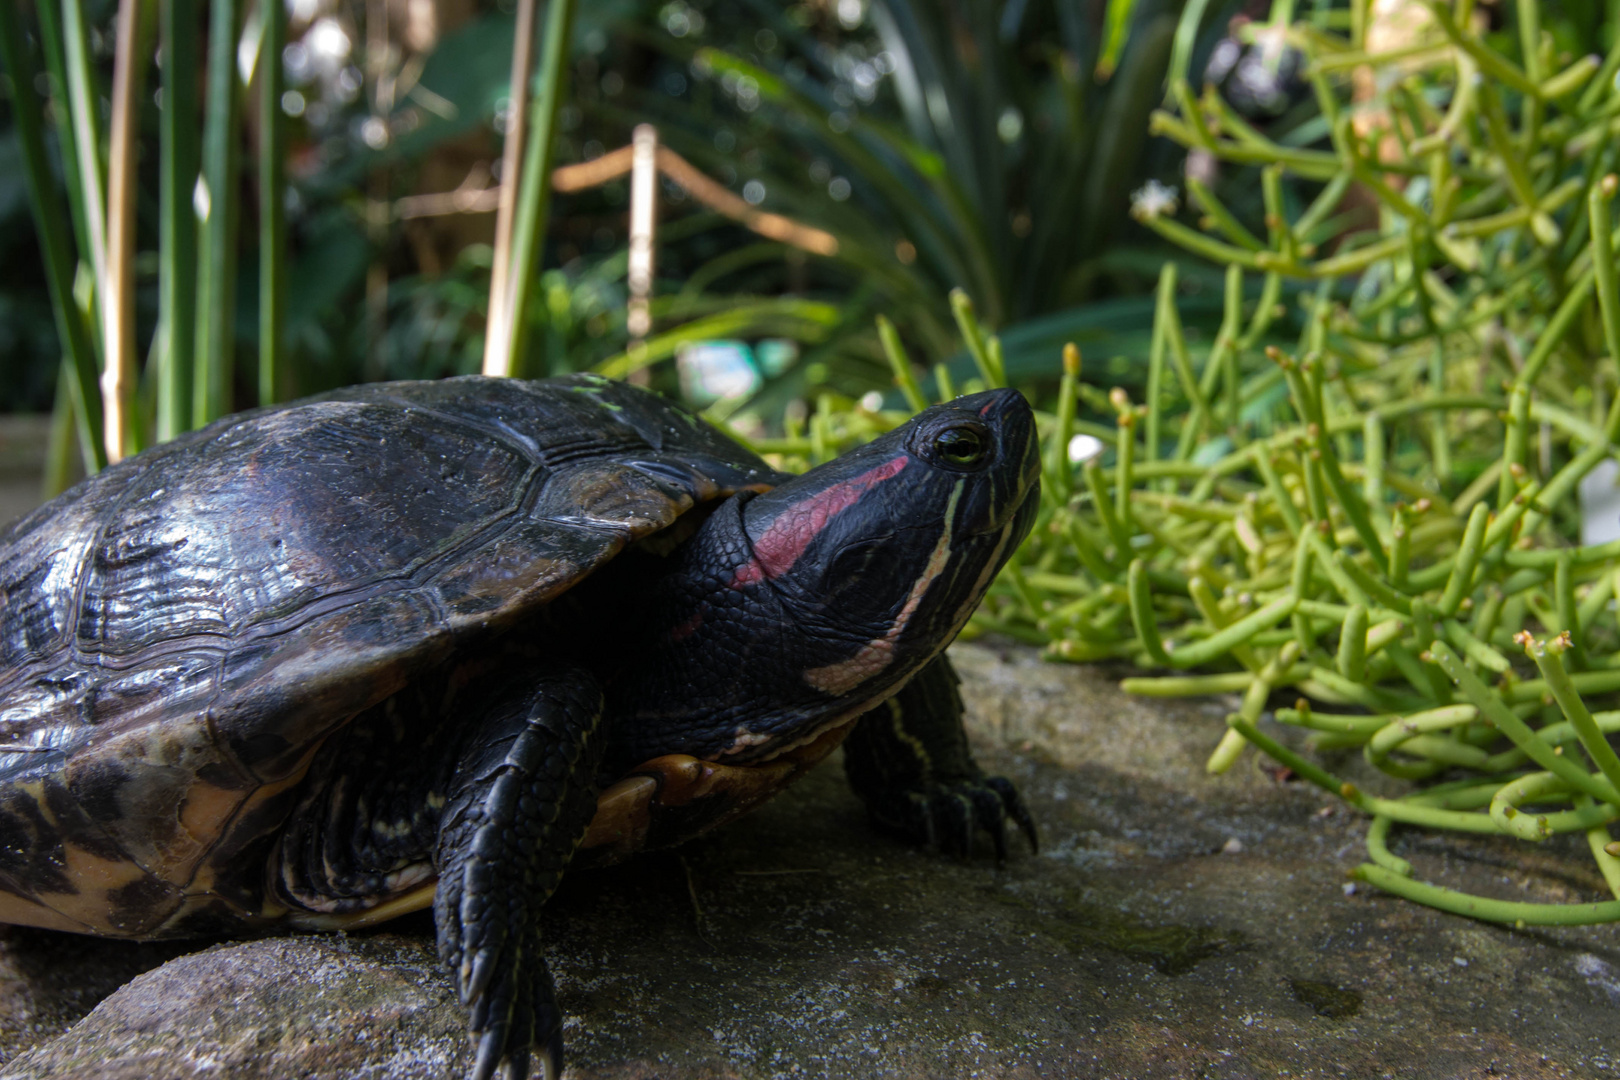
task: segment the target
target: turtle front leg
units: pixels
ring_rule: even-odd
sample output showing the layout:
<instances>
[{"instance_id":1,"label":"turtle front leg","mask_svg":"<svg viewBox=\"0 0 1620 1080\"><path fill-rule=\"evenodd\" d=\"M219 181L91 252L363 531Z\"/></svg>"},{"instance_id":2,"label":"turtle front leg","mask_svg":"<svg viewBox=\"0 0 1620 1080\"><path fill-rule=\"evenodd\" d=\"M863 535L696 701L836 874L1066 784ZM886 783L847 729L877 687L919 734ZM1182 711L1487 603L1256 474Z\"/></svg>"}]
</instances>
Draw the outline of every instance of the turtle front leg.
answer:
<instances>
[{"instance_id":1,"label":"turtle front leg","mask_svg":"<svg viewBox=\"0 0 1620 1080\"><path fill-rule=\"evenodd\" d=\"M558 883L596 808L595 774L601 751L602 690L594 678L582 671L565 670L546 674L527 694L509 697L480 721L460 755L441 820L436 860L439 876L434 907L440 954L466 1006L477 1052L472 1078L487 1080L504 1066L514 1080L529 1076L531 1051L542 1054L542 1075L550 1080L561 1075L561 1016L541 947L538 915Z\"/></svg>"},{"instance_id":2,"label":"turtle front leg","mask_svg":"<svg viewBox=\"0 0 1620 1080\"><path fill-rule=\"evenodd\" d=\"M964 708L958 689L959 679L943 653L921 669L897 694L862 716L844 744L846 772L853 788L865 802L873 823L914 843L932 846L964 857L970 852L974 833L981 828L990 835L999 863L1006 858L1005 824L1009 818L1025 835L1033 852L1039 848L1035 823L1010 780L986 776L973 760L963 725Z\"/></svg>"}]
</instances>

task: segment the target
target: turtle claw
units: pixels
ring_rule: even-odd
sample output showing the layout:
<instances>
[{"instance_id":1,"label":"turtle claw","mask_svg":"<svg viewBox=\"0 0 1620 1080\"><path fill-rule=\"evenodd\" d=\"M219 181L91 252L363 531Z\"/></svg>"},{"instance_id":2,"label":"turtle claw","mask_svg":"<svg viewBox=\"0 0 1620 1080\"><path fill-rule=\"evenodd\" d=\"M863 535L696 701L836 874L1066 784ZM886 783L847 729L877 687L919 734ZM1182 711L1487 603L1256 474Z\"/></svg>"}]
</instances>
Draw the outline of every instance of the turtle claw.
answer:
<instances>
[{"instance_id":1,"label":"turtle claw","mask_svg":"<svg viewBox=\"0 0 1620 1080\"><path fill-rule=\"evenodd\" d=\"M469 971L461 979L460 996L462 1005L467 1006L483 995L494 972L496 955L493 949L486 948L478 950Z\"/></svg>"},{"instance_id":2,"label":"turtle claw","mask_svg":"<svg viewBox=\"0 0 1620 1080\"><path fill-rule=\"evenodd\" d=\"M501 970L484 993L469 1003L470 1027L476 1043L476 1057L468 1080L491 1080L498 1075L513 1080L526 1080L537 1063L539 1077L554 1080L562 1076L562 1016L554 997L549 972L514 963Z\"/></svg>"},{"instance_id":3,"label":"turtle claw","mask_svg":"<svg viewBox=\"0 0 1620 1080\"><path fill-rule=\"evenodd\" d=\"M872 818L880 826L913 842L966 860L970 856L975 835L981 831L989 834L998 866L1004 864L1008 855L1006 827L1009 820L1018 826L1034 853L1039 847L1034 822L1011 782L1001 777L971 777L941 782L927 782L878 804L869 804Z\"/></svg>"},{"instance_id":4,"label":"turtle claw","mask_svg":"<svg viewBox=\"0 0 1620 1080\"><path fill-rule=\"evenodd\" d=\"M563 1044L561 1018L559 1014L550 1032L546 1038L544 1051L540 1058L541 1064L541 1080L561 1080L563 1069Z\"/></svg>"},{"instance_id":5,"label":"turtle claw","mask_svg":"<svg viewBox=\"0 0 1620 1080\"><path fill-rule=\"evenodd\" d=\"M995 776L984 779L984 784L999 796L1003 813L1015 823L1029 844L1031 854L1038 854L1040 846L1037 828L1033 817L1012 783L1004 777Z\"/></svg>"},{"instance_id":6,"label":"turtle claw","mask_svg":"<svg viewBox=\"0 0 1620 1080\"><path fill-rule=\"evenodd\" d=\"M491 1080L499 1074L510 1080L523 1080L530 1076L531 1049L525 1047L505 1054L500 1031L492 1029L485 1032L479 1041L477 1057L468 1080ZM560 1046L541 1055L541 1080L555 1080L561 1076Z\"/></svg>"},{"instance_id":7,"label":"turtle claw","mask_svg":"<svg viewBox=\"0 0 1620 1080\"><path fill-rule=\"evenodd\" d=\"M996 863L999 867L1005 864L1008 852L1004 821L1005 809L995 789L981 789L975 791L972 796L976 819L980 827L989 833L993 845Z\"/></svg>"},{"instance_id":8,"label":"turtle claw","mask_svg":"<svg viewBox=\"0 0 1620 1080\"><path fill-rule=\"evenodd\" d=\"M484 1032L479 1040L477 1054L473 1068L469 1076L469 1080L492 1080L504 1057L504 1032L498 1028L490 1028Z\"/></svg>"},{"instance_id":9,"label":"turtle claw","mask_svg":"<svg viewBox=\"0 0 1620 1080\"><path fill-rule=\"evenodd\" d=\"M1011 782L1000 776L985 776L972 757L963 723L964 710L956 675L945 656L939 656L919 671L895 696L864 714L844 743L846 771L853 788L866 804L873 824L910 842L968 859L978 831L988 833L998 867L1008 855L1007 822L1016 824L1035 852L1039 847L1034 821Z\"/></svg>"}]
</instances>

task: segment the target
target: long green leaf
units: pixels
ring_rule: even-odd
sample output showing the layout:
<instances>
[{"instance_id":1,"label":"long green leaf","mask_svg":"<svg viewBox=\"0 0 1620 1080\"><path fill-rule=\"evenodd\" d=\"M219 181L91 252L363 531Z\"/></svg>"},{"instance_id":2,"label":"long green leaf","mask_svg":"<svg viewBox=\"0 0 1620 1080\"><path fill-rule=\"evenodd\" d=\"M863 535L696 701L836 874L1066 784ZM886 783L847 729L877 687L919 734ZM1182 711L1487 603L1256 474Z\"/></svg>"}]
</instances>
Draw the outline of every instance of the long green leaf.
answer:
<instances>
[{"instance_id":1,"label":"long green leaf","mask_svg":"<svg viewBox=\"0 0 1620 1080\"><path fill-rule=\"evenodd\" d=\"M62 158L64 181L77 252L83 253L91 251L90 226L86 211L86 201L83 197L76 139L72 127L72 112L68 94L68 80L64 36L61 24L61 10L55 3L46 2L35 5L50 92L56 104L57 146Z\"/></svg>"},{"instance_id":2,"label":"long green leaf","mask_svg":"<svg viewBox=\"0 0 1620 1080\"><path fill-rule=\"evenodd\" d=\"M1188 80L1192 55L1201 23L1211 0L1188 0L1177 22L1172 53L1167 78L1168 85Z\"/></svg>"},{"instance_id":3,"label":"long green leaf","mask_svg":"<svg viewBox=\"0 0 1620 1080\"><path fill-rule=\"evenodd\" d=\"M1099 125L1083 195L1084 203L1091 211L1078 235L1070 241L1085 251L1096 250L1129 213L1128 197L1134 177L1131 163L1139 159L1146 141L1148 119L1158 101L1174 33L1174 20L1166 14L1142 27L1131 44L1134 62L1121 72L1111 88Z\"/></svg>"},{"instance_id":4,"label":"long green leaf","mask_svg":"<svg viewBox=\"0 0 1620 1080\"><path fill-rule=\"evenodd\" d=\"M275 402L282 361L287 282L285 224L285 183L286 129L281 104L284 82L282 57L286 35L286 9L281 0L259 0L263 25L259 70L259 97L260 283L258 397L260 406Z\"/></svg>"},{"instance_id":5,"label":"long green leaf","mask_svg":"<svg viewBox=\"0 0 1620 1080\"><path fill-rule=\"evenodd\" d=\"M62 377L68 388L79 429L81 446L88 471L96 471L106 466L105 450L101 442L102 412L97 383L97 364L89 335L72 294L73 266L67 240L67 231L51 176L44 142L42 117L37 97L30 90L35 84L36 70L28 57L15 5L0 2L0 57L15 89L12 99L13 114L19 137L34 220L44 256L46 277L58 334L65 351Z\"/></svg>"},{"instance_id":6,"label":"long green leaf","mask_svg":"<svg viewBox=\"0 0 1620 1080\"><path fill-rule=\"evenodd\" d=\"M572 29L575 0L549 0L539 77L539 94L531 100L532 116L523 168L510 265L510 287L508 299L511 374L524 375L529 327L528 315L543 246L549 210L551 189L550 177L554 156L557 116L566 85L568 46Z\"/></svg>"},{"instance_id":7,"label":"long green leaf","mask_svg":"<svg viewBox=\"0 0 1620 1080\"><path fill-rule=\"evenodd\" d=\"M136 349L134 275L140 101L147 61L142 32L144 0L120 0L118 6L109 134L106 273L102 283L102 339L105 363L102 384L105 438L109 460L116 461L143 448L144 425L135 407Z\"/></svg>"},{"instance_id":8,"label":"long green leaf","mask_svg":"<svg viewBox=\"0 0 1620 1080\"><path fill-rule=\"evenodd\" d=\"M1108 0L1103 37L1103 47L1094 71L1100 82L1111 78L1126 44L1132 15L1137 5L1137 0Z\"/></svg>"},{"instance_id":9,"label":"long green leaf","mask_svg":"<svg viewBox=\"0 0 1620 1080\"><path fill-rule=\"evenodd\" d=\"M63 32L68 110L79 170L80 198L84 211L88 249L84 253L94 274L97 297L106 273L106 171L103 148L99 134L98 106L102 96L89 59L90 48L82 0L62 0Z\"/></svg>"},{"instance_id":10,"label":"long green leaf","mask_svg":"<svg viewBox=\"0 0 1620 1080\"><path fill-rule=\"evenodd\" d=\"M192 383L196 348L197 225L193 199L199 173L198 121L198 60L199 38L196 0L162 0L160 15L163 54L159 181L159 300L160 350L157 355L157 440L165 441L192 427Z\"/></svg>"},{"instance_id":11,"label":"long green leaf","mask_svg":"<svg viewBox=\"0 0 1620 1080\"><path fill-rule=\"evenodd\" d=\"M241 0L211 0L207 76L207 99L202 161L206 211L203 215L200 243L197 318L198 355L193 374L192 427L201 426L229 412L233 373L238 213L239 209L237 135L241 96L235 61L241 22Z\"/></svg>"}]
</instances>

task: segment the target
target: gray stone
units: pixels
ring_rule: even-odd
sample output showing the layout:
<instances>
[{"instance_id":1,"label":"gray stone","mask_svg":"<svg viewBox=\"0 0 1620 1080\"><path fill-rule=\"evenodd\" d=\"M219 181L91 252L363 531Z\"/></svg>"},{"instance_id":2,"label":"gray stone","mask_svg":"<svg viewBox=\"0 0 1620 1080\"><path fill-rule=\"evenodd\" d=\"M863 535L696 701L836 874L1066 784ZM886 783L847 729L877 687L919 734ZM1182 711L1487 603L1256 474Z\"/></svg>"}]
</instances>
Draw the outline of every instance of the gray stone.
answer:
<instances>
[{"instance_id":1,"label":"gray stone","mask_svg":"<svg viewBox=\"0 0 1620 1080\"><path fill-rule=\"evenodd\" d=\"M1043 664L1026 650L957 646L981 761L1019 783L1043 828L1042 854L1019 851L999 870L984 852L968 864L904 848L874 833L831 763L752 816L680 850L569 877L546 912L573 1078L956 1077L1620 1077L1620 933L1614 927L1520 931L1458 919L1365 889L1347 893L1345 872L1362 859L1365 819L1248 754L1228 776L1209 777L1202 767L1232 702L1129 699L1114 684L1120 672ZM0 939L0 1052L16 1054L3 1076L457 1077L469 1061L461 1016L433 957L431 919L419 914L368 935L284 938L211 946L128 946L15 928ZM1399 832L1394 844L1423 878L1496 895L1564 902L1599 898L1602 889L1580 842L1539 845ZM1348 760L1332 764L1361 784L1377 784ZM88 1011L122 980L151 969Z\"/></svg>"},{"instance_id":2,"label":"gray stone","mask_svg":"<svg viewBox=\"0 0 1620 1080\"><path fill-rule=\"evenodd\" d=\"M287 937L215 946L180 957L137 977L105 1000L64 1035L12 1062L3 1075L8 1078L88 1076L134 1080L154 1078L277 1078L299 1076L344 1077L371 1080L425 1080L464 1072L471 1061L463 1016L429 942L382 932L358 941L341 937Z\"/></svg>"}]
</instances>

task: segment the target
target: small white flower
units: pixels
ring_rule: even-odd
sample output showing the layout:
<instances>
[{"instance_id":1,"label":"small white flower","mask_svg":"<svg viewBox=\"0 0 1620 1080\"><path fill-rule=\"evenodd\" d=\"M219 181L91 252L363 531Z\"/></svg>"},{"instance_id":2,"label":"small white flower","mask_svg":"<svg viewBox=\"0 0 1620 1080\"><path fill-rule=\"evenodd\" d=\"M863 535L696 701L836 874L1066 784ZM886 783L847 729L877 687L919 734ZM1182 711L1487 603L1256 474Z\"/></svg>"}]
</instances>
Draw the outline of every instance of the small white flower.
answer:
<instances>
[{"instance_id":1,"label":"small white flower","mask_svg":"<svg viewBox=\"0 0 1620 1080\"><path fill-rule=\"evenodd\" d=\"M1070 463L1075 464L1082 464L1103 453L1105 447L1101 440L1089 434L1079 433L1072 437L1067 448L1067 456Z\"/></svg>"},{"instance_id":2,"label":"small white flower","mask_svg":"<svg viewBox=\"0 0 1620 1080\"><path fill-rule=\"evenodd\" d=\"M1174 214L1178 205L1178 189L1173 186L1168 186L1155 179L1151 179L1132 195L1132 215L1139 220L1151 220L1163 214Z\"/></svg>"}]
</instances>

